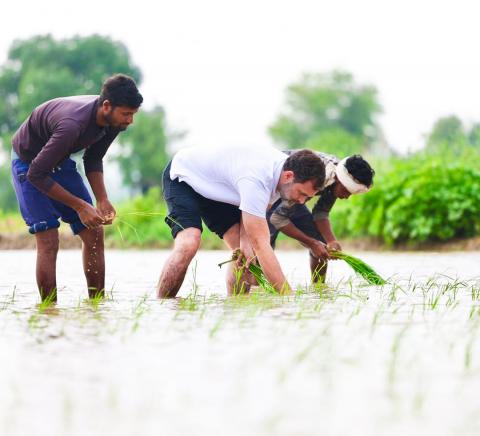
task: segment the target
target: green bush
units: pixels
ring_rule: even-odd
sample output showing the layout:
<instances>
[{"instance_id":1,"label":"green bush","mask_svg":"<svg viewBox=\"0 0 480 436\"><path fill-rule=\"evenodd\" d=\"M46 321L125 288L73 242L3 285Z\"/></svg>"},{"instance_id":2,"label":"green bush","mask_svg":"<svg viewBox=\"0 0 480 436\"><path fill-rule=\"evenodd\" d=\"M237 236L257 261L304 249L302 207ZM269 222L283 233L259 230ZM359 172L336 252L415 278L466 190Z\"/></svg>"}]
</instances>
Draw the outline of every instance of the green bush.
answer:
<instances>
[{"instance_id":1,"label":"green bush","mask_svg":"<svg viewBox=\"0 0 480 436\"><path fill-rule=\"evenodd\" d=\"M332 213L333 226L338 236L355 238L368 236L377 238L390 245L401 242L418 243L428 241L443 241L454 238L474 236L480 232L480 173L478 169L478 153L470 153L463 156L454 156L416 155L406 159L391 159L383 169L377 173L373 190L365 195L352 196L347 202L338 201Z\"/></svg>"}]
</instances>

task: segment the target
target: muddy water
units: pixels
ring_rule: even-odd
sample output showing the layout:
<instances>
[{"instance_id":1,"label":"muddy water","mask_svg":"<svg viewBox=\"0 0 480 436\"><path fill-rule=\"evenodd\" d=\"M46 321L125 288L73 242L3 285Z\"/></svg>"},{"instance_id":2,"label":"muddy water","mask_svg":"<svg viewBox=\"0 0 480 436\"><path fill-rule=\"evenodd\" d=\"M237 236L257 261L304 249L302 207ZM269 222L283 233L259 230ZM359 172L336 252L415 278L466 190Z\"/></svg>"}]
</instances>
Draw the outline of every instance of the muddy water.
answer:
<instances>
[{"instance_id":1,"label":"muddy water","mask_svg":"<svg viewBox=\"0 0 480 436\"><path fill-rule=\"evenodd\" d=\"M304 252L279 252L279 258L292 284L304 290L289 298L273 297L259 293L249 298L225 298L223 274L215 264L229 258L226 252L201 252L180 293L181 299L159 302L154 297L154 287L168 251L111 251L107 253L107 301L94 306L85 302L86 294L79 251L61 251L58 262L59 304L47 311L39 307L34 281L34 251L0 251L0 434L5 435L297 435L477 435L480 431L480 344L479 339L480 311L479 253L433 254L356 253L392 282L383 288L366 286L340 260L332 264L326 289L308 289L307 259Z\"/></svg>"}]
</instances>

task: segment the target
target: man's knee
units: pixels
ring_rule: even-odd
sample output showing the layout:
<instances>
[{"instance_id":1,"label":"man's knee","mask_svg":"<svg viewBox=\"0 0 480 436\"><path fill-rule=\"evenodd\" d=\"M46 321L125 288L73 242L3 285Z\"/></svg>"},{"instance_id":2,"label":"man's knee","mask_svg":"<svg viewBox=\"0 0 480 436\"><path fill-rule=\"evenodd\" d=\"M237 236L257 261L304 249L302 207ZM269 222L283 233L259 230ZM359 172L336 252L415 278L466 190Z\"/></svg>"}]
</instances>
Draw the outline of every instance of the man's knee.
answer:
<instances>
[{"instance_id":1,"label":"man's knee","mask_svg":"<svg viewBox=\"0 0 480 436\"><path fill-rule=\"evenodd\" d=\"M36 233L37 251L45 255L52 255L56 256L59 249L59 239L58 232L56 229L53 229L42 232Z\"/></svg>"},{"instance_id":2,"label":"man's knee","mask_svg":"<svg viewBox=\"0 0 480 436\"><path fill-rule=\"evenodd\" d=\"M201 231L196 228L188 228L178 233L175 239L174 250L183 252L187 256L193 258L199 248L201 240Z\"/></svg>"}]
</instances>

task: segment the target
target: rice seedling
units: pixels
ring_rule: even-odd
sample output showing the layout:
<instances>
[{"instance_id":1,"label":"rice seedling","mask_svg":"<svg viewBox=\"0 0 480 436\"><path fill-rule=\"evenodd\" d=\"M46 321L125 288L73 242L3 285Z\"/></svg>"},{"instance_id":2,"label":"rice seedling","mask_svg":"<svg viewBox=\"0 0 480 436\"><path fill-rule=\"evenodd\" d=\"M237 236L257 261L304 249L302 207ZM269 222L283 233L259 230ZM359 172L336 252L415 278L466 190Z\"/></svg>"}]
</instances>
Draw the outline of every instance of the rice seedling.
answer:
<instances>
[{"instance_id":1,"label":"rice seedling","mask_svg":"<svg viewBox=\"0 0 480 436\"><path fill-rule=\"evenodd\" d=\"M193 312L193 311L197 310L198 306L197 302L195 298L196 297L191 294L184 298L180 298L178 302L178 309L180 310Z\"/></svg>"},{"instance_id":2,"label":"rice seedling","mask_svg":"<svg viewBox=\"0 0 480 436\"><path fill-rule=\"evenodd\" d=\"M391 357L388 370L387 375L388 386L392 389L395 381L398 363L398 359L400 347L402 340L406 332L410 326L406 325L399 333L398 332L394 338L391 349Z\"/></svg>"},{"instance_id":3,"label":"rice seedling","mask_svg":"<svg viewBox=\"0 0 480 436\"><path fill-rule=\"evenodd\" d=\"M361 308L359 304L355 309L351 312L346 321L346 324L348 324L352 319L354 317L358 315L359 315Z\"/></svg>"},{"instance_id":4,"label":"rice seedling","mask_svg":"<svg viewBox=\"0 0 480 436\"><path fill-rule=\"evenodd\" d=\"M162 212L148 211L133 211L129 212L126 212L116 215L115 219L112 224L118 233L121 241L126 244L128 241L125 235L125 230L131 230L133 233L138 244L142 245L145 241L145 235L142 235L138 230L136 226L129 222L128 218L150 218L161 217L166 219L177 225L183 229L182 225L176 221L166 213ZM124 229L122 232L122 228Z\"/></svg>"},{"instance_id":5,"label":"rice seedling","mask_svg":"<svg viewBox=\"0 0 480 436\"><path fill-rule=\"evenodd\" d=\"M196 258L193 266L192 269L192 285L193 297L195 300L198 291L197 276L197 269L198 263Z\"/></svg>"},{"instance_id":6,"label":"rice seedling","mask_svg":"<svg viewBox=\"0 0 480 436\"><path fill-rule=\"evenodd\" d=\"M377 311L374 314L370 328L370 336L372 336L379 319L384 312L383 308L383 304L381 304Z\"/></svg>"},{"instance_id":7,"label":"rice seedling","mask_svg":"<svg viewBox=\"0 0 480 436\"><path fill-rule=\"evenodd\" d=\"M471 291L471 297L472 301L476 301L480 300L480 288L472 286Z\"/></svg>"},{"instance_id":8,"label":"rice seedling","mask_svg":"<svg viewBox=\"0 0 480 436\"><path fill-rule=\"evenodd\" d=\"M441 290L440 290L435 293L431 295L430 294L429 305L432 310L435 310L438 306L442 294Z\"/></svg>"},{"instance_id":9,"label":"rice seedling","mask_svg":"<svg viewBox=\"0 0 480 436\"><path fill-rule=\"evenodd\" d=\"M271 294L278 294L276 290L273 286L268 280L265 276L261 267L261 266L255 263L256 259L252 259L248 261L242 253L237 249L233 254L230 260L219 263L218 265L220 268L225 264L231 262L240 262L239 268L238 268L241 272L242 268L248 267L249 272L254 276L259 286L267 292Z\"/></svg>"},{"instance_id":10,"label":"rice seedling","mask_svg":"<svg viewBox=\"0 0 480 436\"><path fill-rule=\"evenodd\" d=\"M100 291L93 287L88 289L89 294L90 294L89 298L85 299L84 302L86 304L94 310L98 310L101 304L102 303L110 299L111 299L108 293L106 295L104 289L100 290Z\"/></svg>"},{"instance_id":11,"label":"rice seedling","mask_svg":"<svg viewBox=\"0 0 480 436\"><path fill-rule=\"evenodd\" d=\"M57 291L55 288L55 290L46 295L38 305L38 309L39 313L43 313L56 304L57 295Z\"/></svg>"},{"instance_id":12,"label":"rice seedling","mask_svg":"<svg viewBox=\"0 0 480 436\"><path fill-rule=\"evenodd\" d=\"M146 302L148 298L148 295L143 295L145 296L141 297L139 301L137 302L132 311L133 319L132 332L133 332L137 331L140 325L140 318L146 313L149 308Z\"/></svg>"},{"instance_id":13,"label":"rice seedling","mask_svg":"<svg viewBox=\"0 0 480 436\"><path fill-rule=\"evenodd\" d=\"M224 319L222 316L221 319L220 317L211 329L210 328L209 334L209 338L212 339L218 332L220 328L224 321Z\"/></svg>"},{"instance_id":14,"label":"rice seedling","mask_svg":"<svg viewBox=\"0 0 480 436\"><path fill-rule=\"evenodd\" d=\"M336 258L344 261L358 274L362 277L369 283L375 285L383 285L387 283L372 267L360 259L354 256L348 254L342 251L332 251L332 256Z\"/></svg>"},{"instance_id":15,"label":"rice seedling","mask_svg":"<svg viewBox=\"0 0 480 436\"><path fill-rule=\"evenodd\" d=\"M5 300L1 302L0 308L0 312L3 311L4 311L12 305L14 304L15 300L16 289L16 285L15 284L13 288L12 294L11 296L6 298Z\"/></svg>"},{"instance_id":16,"label":"rice seedling","mask_svg":"<svg viewBox=\"0 0 480 436\"><path fill-rule=\"evenodd\" d=\"M473 339L472 337L466 345L464 355L464 366L465 370L469 370L471 368L472 360L472 351L473 343Z\"/></svg>"}]
</instances>

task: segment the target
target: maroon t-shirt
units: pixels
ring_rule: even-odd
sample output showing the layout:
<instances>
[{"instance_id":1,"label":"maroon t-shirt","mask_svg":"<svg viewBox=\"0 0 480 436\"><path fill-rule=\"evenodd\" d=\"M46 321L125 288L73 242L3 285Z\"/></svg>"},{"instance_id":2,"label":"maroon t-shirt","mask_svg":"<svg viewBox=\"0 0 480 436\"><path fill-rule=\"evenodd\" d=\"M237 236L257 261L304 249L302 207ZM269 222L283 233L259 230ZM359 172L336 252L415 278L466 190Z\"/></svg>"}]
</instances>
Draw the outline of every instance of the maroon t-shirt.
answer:
<instances>
[{"instance_id":1,"label":"maroon t-shirt","mask_svg":"<svg viewBox=\"0 0 480 436\"><path fill-rule=\"evenodd\" d=\"M74 153L86 148L83 157L85 172L103 171L102 159L111 143L120 131L109 127L101 127L96 124L96 115L99 104L99 97L88 95L59 98L48 101L37 107L17 131L13 137L12 142L13 147L20 159L31 164L27 176L29 181L41 191L47 193L55 181L49 176L53 169Z\"/></svg>"}]
</instances>

